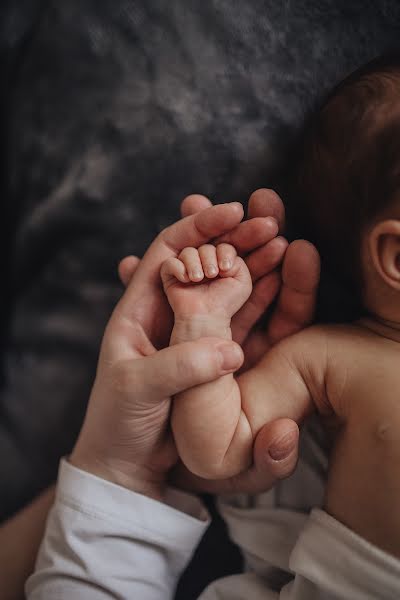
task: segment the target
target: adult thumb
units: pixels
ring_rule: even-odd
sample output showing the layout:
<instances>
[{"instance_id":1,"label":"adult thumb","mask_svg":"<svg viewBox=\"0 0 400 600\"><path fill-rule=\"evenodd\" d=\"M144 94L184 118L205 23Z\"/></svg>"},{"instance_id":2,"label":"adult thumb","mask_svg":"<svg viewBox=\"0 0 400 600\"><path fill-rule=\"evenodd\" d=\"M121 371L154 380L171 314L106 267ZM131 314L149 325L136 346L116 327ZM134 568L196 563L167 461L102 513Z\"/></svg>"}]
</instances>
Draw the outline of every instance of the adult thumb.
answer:
<instances>
[{"instance_id":1,"label":"adult thumb","mask_svg":"<svg viewBox=\"0 0 400 600\"><path fill-rule=\"evenodd\" d=\"M176 394L192 387L209 382L238 369L243 364L243 353L241 347L233 341L227 341L220 338L207 337L170 346L142 359L134 360L136 386L142 382L145 388L153 393L147 395L155 400Z\"/></svg>"}]
</instances>

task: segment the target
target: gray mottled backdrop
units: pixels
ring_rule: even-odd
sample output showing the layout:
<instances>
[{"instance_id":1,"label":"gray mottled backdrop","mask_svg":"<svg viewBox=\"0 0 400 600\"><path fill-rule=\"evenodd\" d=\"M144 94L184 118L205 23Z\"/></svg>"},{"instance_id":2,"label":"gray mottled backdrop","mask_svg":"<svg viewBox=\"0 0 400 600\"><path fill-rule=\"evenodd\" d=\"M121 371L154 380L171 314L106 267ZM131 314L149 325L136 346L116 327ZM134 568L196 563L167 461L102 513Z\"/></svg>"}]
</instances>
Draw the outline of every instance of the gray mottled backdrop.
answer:
<instances>
[{"instance_id":1,"label":"gray mottled backdrop","mask_svg":"<svg viewBox=\"0 0 400 600\"><path fill-rule=\"evenodd\" d=\"M115 272L118 260L126 253L141 254L158 231L178 216L179 201L190 192L202 192L216 201L245 200L255 187L275 185L277 172L283 165L289 173L288 149L301 128L306 114L332 85L358 65L396 44L400 34L400 4L398 0L201 0L109 0L27 1L2 0L0 15L1 103L2 295L2 385L0 403L0 518L6 517L54 478L59 456L68 451L77 432L92 381L102 328L120 292Z\"/></svg>"}]
</instances>

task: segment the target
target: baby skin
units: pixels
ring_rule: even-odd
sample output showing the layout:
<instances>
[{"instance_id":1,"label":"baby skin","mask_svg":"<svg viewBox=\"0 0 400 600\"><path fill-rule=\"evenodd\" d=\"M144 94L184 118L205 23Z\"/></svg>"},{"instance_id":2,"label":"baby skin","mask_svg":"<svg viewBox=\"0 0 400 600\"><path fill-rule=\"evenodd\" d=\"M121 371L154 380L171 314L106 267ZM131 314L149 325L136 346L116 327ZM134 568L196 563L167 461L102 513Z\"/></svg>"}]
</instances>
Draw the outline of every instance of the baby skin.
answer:
<instances>
[{"instance_id":1,"label":"baby skin","mask_svg":"<svg viewBox=\"0 0 400 600\"><path fill-rule=\"evenodd\" d=\"M289 366L281 345L268 352L267 358L245 374L238 377L227 375L212 383L199 386L175 397L171 418L172 428L180 457L187 468L196 475L210 479L228 478L239 473L251 464L252 448L256 434L264 424L280 417L295 418L298 422L311 410L312 405L305 385ZM208 244L198 248L185 248L178 257L167 260L161 268L161 276L166 294L175 316L170 344L174 344L209 336L218 336L225 339L232 339L231 320L249 298L252 290L252 280L245 262L238 256L234 247L228 244L221 244L216 247ZM296 341L294 345L304 355L301 341ZM286 342L283 347L289 357L291 345Z\"/></svg>"},{"instance_id":2,"label":"baby skin","mask_svg":"<svg viewBox=\"0 0 400 600\"><path fill-rule=\"evenodd\" d=\"M201 337L216 336L226 339L232 339L231 320L248 299L252 290L251 276L245 263L236 253L234 247L228 244L213 245L208 244L198 248L185 248L177 258L167 260L160 269L164 289L174 314L174 323L170 344L197 339ZM248 467L251 462L253 436L250 424L242 405L241 391L237 380L230 376L224 376L210 385L199 386L175 397L171 417L172 428L180 457L188 469L198 475L206 477L210 474L215 478L230 476Z\"/></svg>"},{"instance_id":3,"label":"baby skin","mask_svg":"<svg viewBox=\"0 0 400 600\"><path fill-rule=\"evenodd\" d=\"M353 530L383 549L399 557L400 523L399 501L400 437L400 194L399 188L400 148L398 141L400 129L400 62L398 53L373 60L338 85L315 116L304 138L292 187L298 209L297 223L316 245L328 269L345 284L361 315L368 315L350 324L314 326L287 337L270 348L254 367L236 377L229 375L213 383L191 389L173 400L172 424L178 450L185 465L201 478L227 478L246 468L251 460L251 449L262 426L277 418L288 417L300 423L314 409L332 426L335 435L324 504L327 511ZM246 267L231 247L188 249L163 268L164 287L175 315L175 323L171 343L208 335L231 336L230 319L250 292L251 284ZM301 272L290 272L291 290L299 297L291 303L301 308L307 288L304 281L318 260L308 261L310 266ZM281 297L280 313L285 314L285 300ZM286 252L297 251L293 243ZM287 274L282 266L283 285ZM386 515L393 515L389 525Z\"/></svg>"},{"instance_id":4,"label":"baby skin","mask_svg":"<svg viewBox=\"0 0 400 600\"><path fill-rule=\"evenodd\" d=\"M287 338L276 345L252 368L239 376L227 375L214 382L195 387L175 397L171 419L173 432L180 457L187 468L199 477L216 479L230 477L247 468L251 462L253 442L262 425L285 416L301 423L308 414L315 410L338 426L342 423L355 424L351 441L339 434L336 452L344 451L346 444L352 445L347 454L358 469L357 461L371 452L371 445L383 445L400 426L398 410L400 335L389 336L385 327L368 320L348 325L313 326ZM230 320L250 296L252 285L249 270L231 245L223 244L216 247L187 248L177 257L163 263L161 274L165 292L176 317L170 344L213 335L231 339ZM384 396L381 412L369 411L369 406ZM354 429L359 431L360 444L354 438ZM374 414L374 421L368 418L369 413Z\"/></svg>"}]
</instances>

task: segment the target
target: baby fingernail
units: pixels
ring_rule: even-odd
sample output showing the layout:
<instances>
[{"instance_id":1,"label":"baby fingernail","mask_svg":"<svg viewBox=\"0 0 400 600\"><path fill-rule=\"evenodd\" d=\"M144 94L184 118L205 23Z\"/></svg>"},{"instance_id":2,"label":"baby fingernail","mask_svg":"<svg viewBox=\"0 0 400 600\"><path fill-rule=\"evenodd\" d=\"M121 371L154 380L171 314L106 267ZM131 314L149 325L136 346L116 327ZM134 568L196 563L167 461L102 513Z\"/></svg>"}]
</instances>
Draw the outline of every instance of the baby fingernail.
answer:
<instances>
[{"instance_id":1,"label":"baby fingernail","mask_svg":"<svg viewBox=\"0 0 400 600\"><path fill-rule=\"evenodd\" d=\"M222 368L225 370L230 370L239 367L242 362L243 355L241 349L237 344L229 343L224 343L217 347L223 359L222 364Z\"/></svg>"},{"instance_id":2,"label":"baby fingernail","mask_svg":"<svg viewBox=\"0 0 400 600\"><path fill-rule=\"evenodd\" d=\"M217 268L215 266L211 265L209 265L206 270L208 270L207 271L208 276L215 276L218 272Z\"/></svg>"},{"instance_id":3,"label":"baby fingernail","mask_svg":"<svg viewBox=\"0 0 400 600\"><path fill-rule=\"evenodd\" d=\"M192 275L192 279L202 279L203 277L203 273L201 271L197 270L193 271L191 275Z\"/></svg>"},{"instance_id":4,"label":"baby fingernail","mask_svg":"<svg viewBox=\"0 0 400 600\"><path fill-rule=\"evenodd\" d=\"M232 262L228 259L223 259L220 264L222 270L229 270L232 266Z\"/></svg>"}]
</instances>

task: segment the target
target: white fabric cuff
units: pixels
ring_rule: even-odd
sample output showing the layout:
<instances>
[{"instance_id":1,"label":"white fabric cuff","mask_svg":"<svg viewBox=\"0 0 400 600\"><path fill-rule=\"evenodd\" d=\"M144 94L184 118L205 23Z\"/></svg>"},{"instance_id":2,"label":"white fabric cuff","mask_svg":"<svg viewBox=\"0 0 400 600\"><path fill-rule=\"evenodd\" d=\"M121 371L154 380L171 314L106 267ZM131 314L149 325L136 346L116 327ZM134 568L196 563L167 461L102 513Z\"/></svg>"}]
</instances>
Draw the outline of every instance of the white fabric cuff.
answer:
<instances>
[{"instance_id":1,"label":"white fabric cuff","mask_svg":"<svg viewBox=\"0 0 400 600\"><path fill-rule=\"evenodd\" d=\"M291 555L290 566L293 571L313 583L318 589L323 590L327 597L357 600L398 600L400 596L400 561L394 557L381 550L359 536L325 512L314 508Z\"/></svg>"},{"instance_id":2,"label":"white fabric cuff","mask_svg":"<svg viewBox=\"0 0 400 600\"><path fill-rule=\"evenodd\" d=\"M136 534L138 530L142 530L147 540L153 539L158 544L163 542L170 546L178 547L184 553L192 551L202 537L210 522L208 513L198 498L172 488L168 488L164 502L160 502L107 481L71 465L67 460L61 459L56 496L56 501L93 518L97 518L118 524L119 528L127 532L132 528Z\"/></svg>"}]
</instances>

